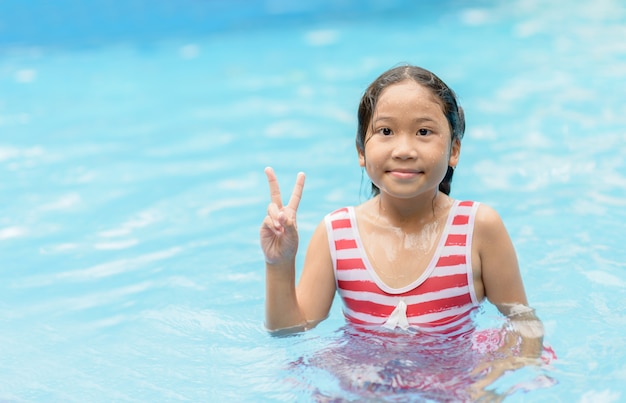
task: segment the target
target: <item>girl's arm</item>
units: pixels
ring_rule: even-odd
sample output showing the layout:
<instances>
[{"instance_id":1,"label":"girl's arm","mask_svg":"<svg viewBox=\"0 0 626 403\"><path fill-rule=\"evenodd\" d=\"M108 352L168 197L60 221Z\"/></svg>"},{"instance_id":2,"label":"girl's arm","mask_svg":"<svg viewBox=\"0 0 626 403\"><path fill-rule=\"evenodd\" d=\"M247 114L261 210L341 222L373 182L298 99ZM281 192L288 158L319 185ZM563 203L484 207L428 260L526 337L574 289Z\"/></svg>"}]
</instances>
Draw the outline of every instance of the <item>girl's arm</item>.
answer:
<instances>
[{"instance_id":1,"label":"girl's arm","mask_svg":"<svg viewBox=\"0 0 626 403\"><path fill-rule=\"evenodd\" d=\"M475 240L478 244L482 283L485 296L509 319L504 334L504 339L498 353L499 358L493 361L490 359L474 369L474 373L484 375L472 386L477 398L489 392L484 389L491 384L506 372L520 368L526 365L537 365L543 349L543 325L528 305L515 251L507 230L497 212L485 205L481 204L477 213L475 228Z\"/></svg>"},{"instance_id":2,"label":"girl's arm","mask_svg":"<svg viewBox=\"0 0 626 403\"><path fill-rule=\"evenodd\" d=\"M318 226L312 235L306 255L302 272L297 289L297 297L303 314L307 321L307 326L312 327L323 320L327 317L331 307L336 289L334 271L329 248L328 237L325 223L323 220Z\"/></svg>"},{"instance_id":3,"label":"girl's arm","mask_svg":"<svg viewBox=\"0 0 626 403\"><path fill-rule=\"evenodd\" d=\"M478 237L482 279L485 295L509 320L511 332L520 338L520 355L529 358L536 358L540 356L543 348L543 327L540 320L534 315L534 310L528 307L528 303L519 269L516 253L508 233L500 217L496 211L485 205L480 205L476 219L476 233Z\"/></svg>"},{"instance_id":4,"label":"girl's arm","mask_svg":"<svg viewBox=\"0 0 626 403\"><path fill-rule=\"evenodd\" d=\"M266 263L266 327L271 331L290 332L308 330L316 325L327 317L332 303L335 291L335 282L328 244L325 225L323 220L316 229L311 238L305 259L304 265L297 288L295 286L295 259L282 266Z\"/></svg>"},{"instance_id":5,"label":"girl's arm","mask_svg":"<svg viewBox=\"0 0 626 403\"><path fill-rule=\"evenodd\" d=\"M301 197L304 184L304 174L299 174L291 197L287 205L283 206L276 176L271 168L266 168L271 197L267 215L262 224L260 231L261 246L265 256L266 266L266 327L271 331L286 330L295 331L307 329L326 317L330 308L334 291L334 280L324 224L318 226L310 242L303 272L297 290L295 286L295 262L299 239L296 222L296 213Z\"/></svg>"}]
</instances>

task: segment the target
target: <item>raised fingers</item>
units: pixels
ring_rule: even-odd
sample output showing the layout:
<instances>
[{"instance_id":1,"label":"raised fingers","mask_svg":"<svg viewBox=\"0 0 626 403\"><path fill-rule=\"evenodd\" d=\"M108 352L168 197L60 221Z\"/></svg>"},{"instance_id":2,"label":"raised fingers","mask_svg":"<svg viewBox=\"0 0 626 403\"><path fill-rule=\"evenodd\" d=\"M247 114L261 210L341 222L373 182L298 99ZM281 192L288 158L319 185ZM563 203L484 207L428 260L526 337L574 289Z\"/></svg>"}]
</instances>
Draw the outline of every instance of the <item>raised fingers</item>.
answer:
<instances>
[{"instance_id":1,"label":"raised fingers","mask_svg":"<svg viewBox=\"0 0 626 403\"><path fill-rule=\"evenodd\" d=\"M272 203L276 204L279 209L283 207L281 197L279 185L275 173L271 167L266 167L264 170L268 180L270 191L270 195Z\"/></svg>"},{"instance_id":2,"label":"raised fingers","mask_svg":"<svg viewBox=\"0 0 626 403\"><path fill-rule=\"evenodd\" d=\"M271 202L275 204L281 210L283 207L279 185L275 173L271 167L266 167L265 171L270 189ZM294 188L287 206L296 211L299 205L302 196L305 179L305 173L299 172L296 181Z\"/></svg>"},{"instance_id":3,"label":"raised fingers","mask_svg":"<svg viewBox=\"0 0 626 403\"><path fill-rule=\"evenodd\" d=\"M288 207L292 208L296 212L302 197L303 190L305 179L305 174L301 172L298 173L296 181L292 194L288 203Z\"/></svg>"}]
</instances>

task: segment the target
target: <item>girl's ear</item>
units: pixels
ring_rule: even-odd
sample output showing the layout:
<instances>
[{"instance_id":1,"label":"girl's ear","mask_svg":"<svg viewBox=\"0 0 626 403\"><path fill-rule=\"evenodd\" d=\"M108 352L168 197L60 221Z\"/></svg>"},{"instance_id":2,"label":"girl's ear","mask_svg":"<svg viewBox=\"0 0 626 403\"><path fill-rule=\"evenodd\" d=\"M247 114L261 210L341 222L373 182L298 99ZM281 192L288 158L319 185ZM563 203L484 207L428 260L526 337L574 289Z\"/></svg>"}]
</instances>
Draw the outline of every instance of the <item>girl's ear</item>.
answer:
<instances>
[{"instance_id":1,"label":"girl's ear","mask_svg":"<svg viewBox=\"0 0 626 403\"><path fill-rule=\"evenodd\" d=\"M452 141L450 154L449 161L448 165L455 169L458 164L458 163L460 156L461 144L460 139L457 138Z\"/></svg>"},{"instance_id":2,"label":"girl's ear","mask_svg":"<svg viewBox=\"0 0 626 403\"><path fill-rule=\"evenodd\" d=\"M358 155L359 162L359 166L361 167L365 167L365 157L364 153L359 146L359 145L356 146Z\"/></svg>"}]
</instances>

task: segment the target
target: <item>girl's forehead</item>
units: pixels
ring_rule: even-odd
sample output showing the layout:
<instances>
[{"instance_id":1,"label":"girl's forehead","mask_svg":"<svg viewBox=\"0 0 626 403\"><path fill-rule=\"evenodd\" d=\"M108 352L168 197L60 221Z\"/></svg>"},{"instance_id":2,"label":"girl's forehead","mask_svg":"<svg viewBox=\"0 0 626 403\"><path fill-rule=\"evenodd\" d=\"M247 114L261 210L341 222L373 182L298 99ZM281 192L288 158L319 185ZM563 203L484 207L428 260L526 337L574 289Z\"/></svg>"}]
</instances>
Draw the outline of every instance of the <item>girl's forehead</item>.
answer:
<instances>
[{"instance_id":1,"label":"girl's forehead","mask_svg":"<svg viewBox=\"0 0 626 403\"><path fill-rule=\"evenodd\" d=\"M392 84L385 88L381 93L375 107L376 110L404 106L408 103L430 109L433 108L443 113L443 107L442 102L434 93L431 89L426 86L409 79L396 83Z\"/></svg>"},{"instance_id":2,"label":"girl's forehead","mask_svg":"<svg viewBox=\"0 0 626 403\"><path fill-rule=\"evenodd\" d=\"M437 98L432 90L426 86L415 81L411 79L405 79L405 80L395 83L389 85L381 91L379 98L388 97L393 94L395 96L401 95L410 96L416 96L428 98L433 99Z\"/></svg>"}]
</instances>

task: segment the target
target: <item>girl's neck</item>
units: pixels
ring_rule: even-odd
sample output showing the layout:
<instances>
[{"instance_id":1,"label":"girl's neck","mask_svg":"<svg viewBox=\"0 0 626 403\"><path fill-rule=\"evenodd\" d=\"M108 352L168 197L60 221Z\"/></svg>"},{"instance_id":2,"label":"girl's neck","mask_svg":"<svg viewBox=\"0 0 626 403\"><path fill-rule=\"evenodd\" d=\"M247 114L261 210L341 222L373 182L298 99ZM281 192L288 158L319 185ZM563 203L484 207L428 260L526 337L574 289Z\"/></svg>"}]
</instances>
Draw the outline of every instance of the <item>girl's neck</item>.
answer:
<instances>
[{"instance_id":1,"label":"girl's neck","mask_svg":"<svg viewBox=\"0 0 626 403\"><path fill-rule=\"evenodd\" d=\"M443 212L447 212L452 203L452 199L438 190L435 194L425 196L419 199L397 199L381 194L373 200L375 209L374 213L394 227L402 227L407 228L415 226L421 227L423 225L437 219Z\"/></svg>"}]
</instances>

